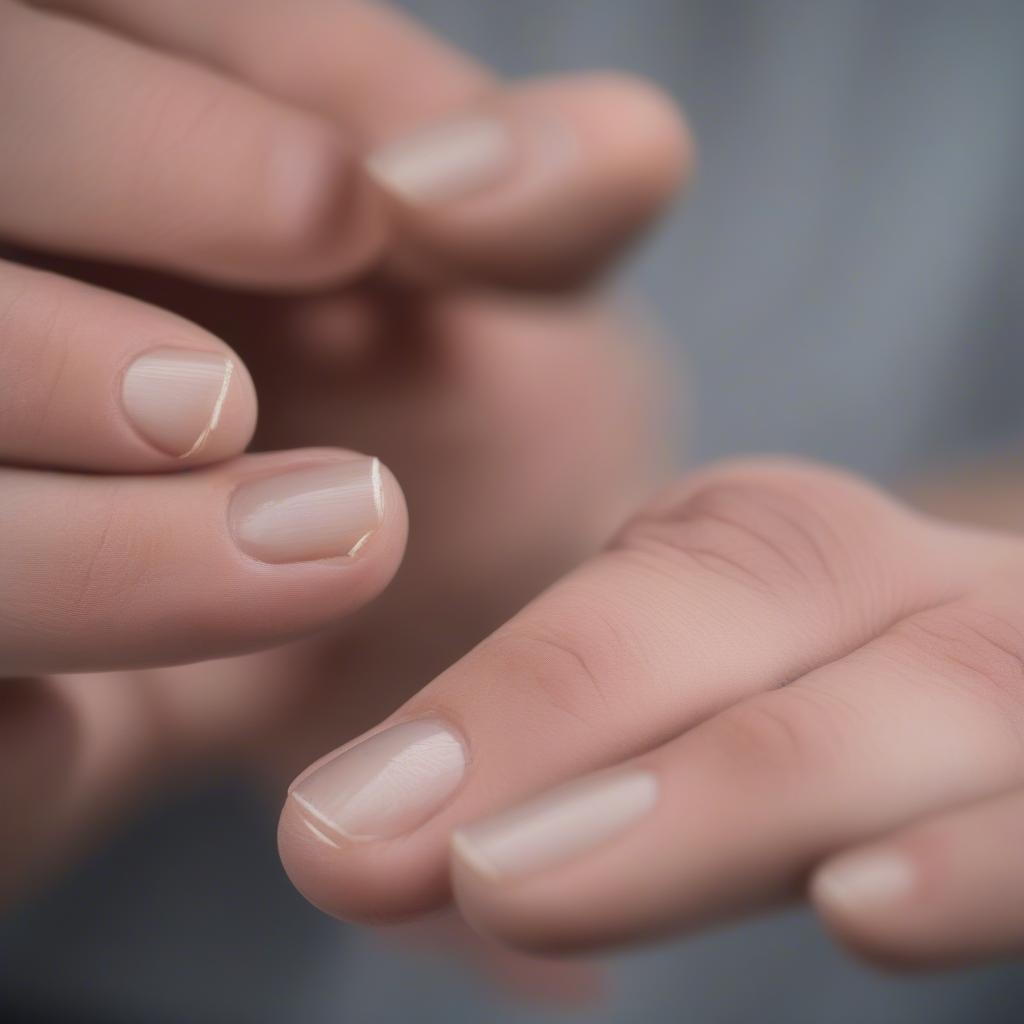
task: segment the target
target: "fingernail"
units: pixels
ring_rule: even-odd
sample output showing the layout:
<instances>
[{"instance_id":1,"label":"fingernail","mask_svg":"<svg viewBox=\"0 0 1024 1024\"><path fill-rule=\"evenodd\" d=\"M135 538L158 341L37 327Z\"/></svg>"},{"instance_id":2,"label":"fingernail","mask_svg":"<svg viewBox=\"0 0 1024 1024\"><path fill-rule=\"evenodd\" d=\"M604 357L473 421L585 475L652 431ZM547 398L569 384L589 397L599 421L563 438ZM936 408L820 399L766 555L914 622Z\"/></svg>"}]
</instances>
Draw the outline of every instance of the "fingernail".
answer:
<instances>
[{"instance_id":1,"label":"fingernail","mask_svg":"<svg viewBox=\"0 0 1024 1024\"><path fill-rule=\"evenodd\" d=\"M631 770L623 772L607 773L571 783L527 803L457 831L453 837L453 852L476 872L494 880L525 875L557 866L589 852L615 836L653 807L657 798L657 780L650 772Z\"/></svg>"},{"instance_id":2,"label":"fingernail","mask_svg":"<svg viewBox=\"0 0 1024 1024\"><path fill-rule=\"evenodd\" d=\"M222 355L171 348L159 348L140 356L127 368L122 383L122 404L129 419L139 433L154 446L169 454L184 457L198 451L216 428L229 390L233 371L233 362Z\"/></svg>"},{"instance_id":3,"label":"fingernail","mask_svg":"<svg viewBox=\"0 0 1024 1024\"><path fill-rule=\"evenodd\" d=\"M371 176L386 189L413 203L437 202L459 197L493 183L512 165L515 148L511 132L503 121L493 117L478 116L455 120L431 127L380 148L367 159L367 167Z\"/></svg>"},{"instance_id":4,"label":"fingernail","mask_svg":"<svg viewBox=\"0 0 1024 1024\"><path fill-rule=\"evenodd\" d=\"M383 506L380 462L372 458L359 458L348 461L295 470L240 485L232 498L229 515L234 535L240 547L255 558L272 563L296 562L355 555L382 522Z\"/></svg>"},{"instance_id":5,"label":"fingernail","mask_svg":"<svg viewBox=\"0 0 1024 1024\"><path fill-rule=\"evenodd\" d=\"M817 873L812 884L814 898L826 905L855 912L880 908L896 902L906 896L914 885L915 873L911 861L901 854L890 851L876 851L868 853L851 854L828 864Z\"/></svg>"},{"instance_id":6,"label":"fingernail","mask_svg":"<svg viewBox=\"0 0 1024 1024\"><path fill-rule=\"evenodd\" d=\"M466 758L463 743L453 732L435 720L418 720L398 725L375 734L314 767L295 782L289 793L313 825L349 840L388 838L408 832L433 815L457 788L465 772Z\"/></svg>"}]
</instances>

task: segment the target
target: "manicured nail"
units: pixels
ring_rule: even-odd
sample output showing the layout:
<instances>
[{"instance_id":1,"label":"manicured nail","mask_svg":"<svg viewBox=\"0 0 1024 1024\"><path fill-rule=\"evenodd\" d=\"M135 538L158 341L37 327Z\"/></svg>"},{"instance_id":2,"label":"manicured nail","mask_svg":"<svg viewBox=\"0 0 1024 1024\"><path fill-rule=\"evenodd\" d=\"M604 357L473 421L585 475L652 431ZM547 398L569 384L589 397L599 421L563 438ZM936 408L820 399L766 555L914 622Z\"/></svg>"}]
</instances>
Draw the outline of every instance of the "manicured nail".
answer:
<instances>
[{"instance_id":1,"label":"manicured nail","mask_svg":"<svg viewBox=\"0 0 1024 1024\"><path fill-rule=\"evenodd\" d=\"M233 362L223 355L170 348L159 348L140 356L127 368L122 383L122 401L125 412L137 431L152 444L168 454L183 457L198 451L216 428L232 380Z\"/></svg>"},{"instance_id":2,"label":"manicured nail","mask_svg":"<svg viewBox=\"0 0 1024 1024\"><path fill-rule=\"evenodd\" d=\"M571 783L520 806L459 830L453 835L453 852L478 873L495 880L525 875L557 866L589 852L612 838L651 809L657 800L657 779L646 771L631 770L605 773Z\"/></svg>"},{"instance_id":3,"label":"manicured nail","mask_svg":"<svg viewBox=\"0 0 1024 1024\"><path fill-rule=\"evenodd\" d=\"M408 832L433 815L458 787L466 766L465 746L453 732L435 720L418 720L401 724L375 734L314 767L295 782L289 792L313 827L320 832L350 840L389 838Z\"/></svg>"},{"instance_id":4,"label":"manicured nail","mask_svg":"<svg viewBox=\"0 0 1024 1024\"><path fill-rule=\"evenodd\" d=\"M813 880L812 891L815 899L840 911L860 912L885 907L905 897L913 887L915 878L914 865L904 856L894 851L873 851L844 856L828 864L817 873Z\"/></svg>"},{"instance_id":5,"label":"manicured nail","mask_svg":"<svg viewBox=\"0 0 1024 1024\"><path fill-rule=\"evenodd\" d=\"M500 119L480 116L451 121L425 129L413 135L389 144L370 155L367 161L368 172L384 187L412 203L427 203L453 199L484 187L498 180L513 162L514 148L511 132Z\"/></svg>"},{"instance_id":6,"label":"manicured nail","mask_svg":"<svg viewBox=\"0 0 1024 1024\"><path fill-rule=\"evenodd\" d=\"M295 470L240 485L232 498L229 515L234 535L240 547L255 558L272 563L296 562L355 555L382 522L383 506L380 462L375 458L359 458L348 461Z\"/></svg>"}]
</instances>

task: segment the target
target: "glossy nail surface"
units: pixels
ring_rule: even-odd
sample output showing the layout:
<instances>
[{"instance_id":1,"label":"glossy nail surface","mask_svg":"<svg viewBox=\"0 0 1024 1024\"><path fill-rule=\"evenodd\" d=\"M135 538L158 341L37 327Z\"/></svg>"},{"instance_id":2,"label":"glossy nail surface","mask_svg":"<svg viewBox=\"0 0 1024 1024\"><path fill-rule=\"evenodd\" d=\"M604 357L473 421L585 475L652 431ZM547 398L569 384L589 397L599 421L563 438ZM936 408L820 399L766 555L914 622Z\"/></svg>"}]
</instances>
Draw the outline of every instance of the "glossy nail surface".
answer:
<instances>
[{"instance_id":1,"label":"glossy nail surface","mask_svg":"<svg viewBox=\"0 0 1024 1024\"><path fill-rule=\"evenodd\" d=\"M840 857L820 870L815 877L812 884L814 898L826 905L845 911L858 912L886 906L906 896L914 885L914 871L911 862L899 853L879 850Z\"/></svg>"},{"instance_id":2,"label":"glossy nail surface","mask_svg":"<svg viewBox=\"0 0 1024 1024\"><path fill-rule=\"evenodd\" d=\"M369 173L386 189L413 203L426 203L453 199L483 187L498 179L512 162L514 149L511 134L505 124L497 118L471 117L434 126L408 137L386 145L370 156L367 165Z\"/></svg>"},{"instance_id":3,"label":"glossy nail surface","mask_svg":"<svg viewBox=\"0 0 1024 1024\"><path fill-rule=\"evenodd\" d=\"M466 756L462 742L451 730L435 720L419 720L403 723L374 734L311 768L294 783L289 793L313 828L326 838L353 840L395 837L409 831L433 815L457 788L465 772Z\"/></svg>"},{"instance_id":4,"label":"glossy nail surface","mask_svg":"<svg viewBox=\"0 0 1024 1024\"><path fill-rule=\"evenodd\" d=\"M383 514L381 471L378 459L360 458L348 461L299 469L241 484L232 498L229 515L233 533L242 550L260 560L273 563L296 562L355 555L381 523Z\"/></svg>"},{"instance_id":5,"label":"glossy nail surface","mask_svg":"<svg viewBox=\"0 0 1024 1024\"><path fill-rule=\"evenodd\" d=\"M650 772L627 770L604 773L573 782L493 817L458 830L453 837L453 853L478 874L496 880L526 875L560 865L589 852L615 836L653 807L657 798L657 780Z\"/></svg>"},{"instance_id":6,"label":"glossy nail surface","mask_svg":"<svg viewBox=\"0 0 1024 1024\"><path fill-rule=\"evenodd\" d=\"M230 359L218 354L170 348L160 348L146 353L135 360L125 372L122 384L122 405L129 420L143 437L161 451L179 457L190 455L202 448L217 426L232 381L234 365Z\"/></svg>"}]
</instances>

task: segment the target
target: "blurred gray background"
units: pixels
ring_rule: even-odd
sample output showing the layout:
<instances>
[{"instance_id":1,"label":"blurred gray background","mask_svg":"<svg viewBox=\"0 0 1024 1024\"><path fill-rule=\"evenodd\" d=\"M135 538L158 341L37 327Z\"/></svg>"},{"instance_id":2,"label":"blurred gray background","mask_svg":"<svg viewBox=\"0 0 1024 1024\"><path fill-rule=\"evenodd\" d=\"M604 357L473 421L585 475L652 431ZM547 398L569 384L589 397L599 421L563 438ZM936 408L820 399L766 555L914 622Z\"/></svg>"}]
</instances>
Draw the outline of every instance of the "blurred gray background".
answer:
<instances>
[{"instance_id":1,"label":"blurred gray background","mask_svg":"<svg viewBox=\"0 0 1024 1024\"><path fill-rule=\"evenodd\" d=\"M809 0L515 0L418 0L405 4L447 35L512 75L601 67L624 68L652 77L686 109L699 144L699 174L689 197L636 262L631 276L688 354L698 403L697 453L700 457L764 449L805 453L892 478L949 454L1000 442L1018 430L1022 417L1019 388L1024 376L1024 200L1024 5L1018 2L948 2Z\"/></svg>"},{"instance_id":2,"label":"blurred gray background","mask_svg":"<svg viewBox=\"0 0 1024 1024\"><path fill-rule=\"evenodd\" d=\"M417 0L407 3L424 21L510 75L599 67L632 69L655 78L686 107L700 145L700 176L687 202L636 257L628 276L653 305L686 359L689 386L697 400L696 454L701 458L757 450L796 452L840 462L888 481L932 463L1010 443L1024 426L1022 320L1024 297L1024 3L1015 2L580 0ZM619 993L606 1009L569 1016L509 1005L446 961L403 956L321 917L289 890L275 858L270 810L234 793L214 793L155 811L60 887L0 931L0 988L62 1021L412 1022L503 1024L556 1020L712 1024L992 1024L1024 1021L1024 975L1017 966L911 979L886 978L856 967L820 937L812 921L799 912L618 959Z\"/></svg>"}]
</instances>

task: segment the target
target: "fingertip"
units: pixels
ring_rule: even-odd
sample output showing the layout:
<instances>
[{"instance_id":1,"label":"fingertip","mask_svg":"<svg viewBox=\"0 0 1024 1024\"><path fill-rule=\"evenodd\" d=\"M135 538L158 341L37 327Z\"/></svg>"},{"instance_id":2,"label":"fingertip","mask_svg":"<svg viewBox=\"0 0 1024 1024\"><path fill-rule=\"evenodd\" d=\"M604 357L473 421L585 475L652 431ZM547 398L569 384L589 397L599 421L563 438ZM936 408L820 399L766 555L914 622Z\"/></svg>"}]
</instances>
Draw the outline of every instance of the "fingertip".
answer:
<instances>
[{"instance_id":1,"label":"fingertip","mask_svg":"<svg viewBox=\"0 0 1024 1024\"><path fill-rule=\"evenodd\" d=\"M451 863L451 886L456 907L468 926L485 938L528 955L548 957L592 952L608 945L592 923L580 919L571 906L547 904L543 894L537 895L530 887L507 884L490 876L453 844Z\"/></svg>"},{"instance_id":2,"label":"fingertip","mask_svg":"<svg viewBox=\"0 0 1024 1024\"><path fill-rule=\"evenodd\" d=\"M675 98L652 80L638 75L609 71L580 76L565 83L577 92L580 113L585 113L587 129L595 133L595 145L606 145L624 186L627 182L636 194L638 202L647 206L651 214L673 197L681 186L693 176L696 163L696 147L688 121Z\"/></svg>"},{"instance_id":3,"label":"fingertip","mask_svg":"<svg viewBox=\"0 0 1024 1024\"><path fill-rule=\"evenodd\" d=\"M175 454L175 461L184 466L199 466L222 461L242 454L252 441L258 419L258 398L252 378L246 365L235 353L227 350L222 353L224 361L224 375L209 407L207 419L194 440L182 454Z\"/></svg>"},{"instance_id":4,"label":"fingertip","mask_svg":"<svg viewBox=\"0 0 1024 1024\"><path fill-rule=\"evenodd\" d=\"M687 125L670 97L645 79L610 72L535 80L478 98L472 106L379 147L366 161L367 172L392 201L399 236L391 263L402 275L430 277L460 275L498 280L513 287L563 289L601 271L672 197L693 166L693 146Z\"/></svg>"},{"instance_id":5,"label":"fingertip","mask_svg":"<svg viewBox=\"0 0 1024 1024\"><path fill-rule=\"evenodd\" d=\"M330 916L353 923L378 925L399 923L413 919L435 910L446 902L449 893L447 875L441 870L429 877L423 875L423 853L412 844L399 841L383 842L346 840L315 820L290 790L280 816L277 835L279 854L285 873L298 891L313 905Z\"/></svg>"},{"instance_id":6,"label":"fingertip","mask_svg":"<svg viewBox=\"0 0 1024 1024\"><path fill-rule=\"evenodd\" d=\"M826 928L857 958L872 966L889 971L907 971L930 966L932 959L925 951L917 948L914 939L915 898L919 884L919 871L907 852L892 847L860 850L839 855L819 866L812 875L808 889L809 898Z\"/></svg>"},{"instance_id":7,"label":"fingertip","mask_svg":"<svg viewBox=\"0 0 1024 1024\"><path fill-rule=\"evenodd\" d=\"M535 81L510 93L509 106L521 122L544 125L550 163L546 242L534 252L535 269L558 281L553 259L557 259L567 283L601 272L609 262L622 253L675 197L694 171L695 147L686 119L674 98L648 79L620 72L595 72ZM558 147L549 142L554 136L562 138Z\"/></svg>"}]
</instances>

